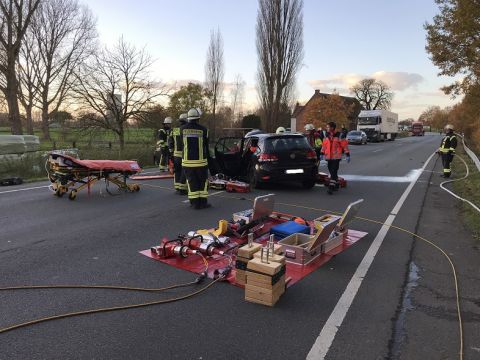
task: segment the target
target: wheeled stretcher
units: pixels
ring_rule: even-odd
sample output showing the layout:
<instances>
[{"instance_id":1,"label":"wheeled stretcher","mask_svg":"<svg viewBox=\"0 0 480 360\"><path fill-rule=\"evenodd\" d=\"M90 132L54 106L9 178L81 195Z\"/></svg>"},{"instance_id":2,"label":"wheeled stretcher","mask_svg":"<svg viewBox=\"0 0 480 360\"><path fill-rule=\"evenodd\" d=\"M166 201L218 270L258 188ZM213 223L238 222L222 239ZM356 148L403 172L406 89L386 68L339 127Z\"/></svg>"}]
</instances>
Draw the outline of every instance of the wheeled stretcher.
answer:
<instances>
[{"instance_id":1,"label":"wheeled stretcher","mask_svg":"<svg viewBox=\"0 0 480 360\"><path fill-rule=\"evenodd\" d=\"M98 181L104 179L106 183L106 188L107 192L113 195L109 190L109 184L113 183L121 190L130 192L139 191L140 189L139 185L134 183L126 183L129 176L139 173L142 170L136 161L92 160L80 160L67 155L55 153L50 153L48 157L46 169L48 174L49 179L52 183L51 187L57 197L61 197L67 193L70 200L74 200L79 190L86 188L90 191L91 186Z\"/></svg>"}]
</instances>

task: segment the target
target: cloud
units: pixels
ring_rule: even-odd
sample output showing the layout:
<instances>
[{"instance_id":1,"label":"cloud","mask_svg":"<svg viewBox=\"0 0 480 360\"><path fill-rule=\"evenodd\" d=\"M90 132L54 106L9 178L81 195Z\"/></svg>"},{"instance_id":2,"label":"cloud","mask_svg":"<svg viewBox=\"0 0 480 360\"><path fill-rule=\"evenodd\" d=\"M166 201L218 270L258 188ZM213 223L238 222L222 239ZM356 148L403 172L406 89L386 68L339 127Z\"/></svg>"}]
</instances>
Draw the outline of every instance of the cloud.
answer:
<instances>
[{"instance_id":1,"label":"cloud","mask_svg":"<svg viewBox=\"0 0 480 360\"><path fill-rule=\"evenodd\" d=\"M421 75L416 73L398 72L378 71L370 75L364 75L352 73L353 74L343 74L334 76L328 79L310 80L307 83L315 89L319 89L323 92L329 92L336 90L341 94L349 93L352 86L356 84L361 80L367 78L373 78L385 82L393 91L403 91L409 88L416 88L418 84L425 80Z\"/></svg>"},{"instance_id":2,"label":"cloud","mask_svg":"<svg viewBox=\"0 0 480 360\"><path fill-rule=\"evenodd\" d=\"M416 88L419 83L421 83L424 79L421 75L416 73L398 72L393 72L379 71L372 74L372 77L376 79L384 82L391 87L392 90L402 91L407 89L411 87Z\"/></svg>"}]
</instances>

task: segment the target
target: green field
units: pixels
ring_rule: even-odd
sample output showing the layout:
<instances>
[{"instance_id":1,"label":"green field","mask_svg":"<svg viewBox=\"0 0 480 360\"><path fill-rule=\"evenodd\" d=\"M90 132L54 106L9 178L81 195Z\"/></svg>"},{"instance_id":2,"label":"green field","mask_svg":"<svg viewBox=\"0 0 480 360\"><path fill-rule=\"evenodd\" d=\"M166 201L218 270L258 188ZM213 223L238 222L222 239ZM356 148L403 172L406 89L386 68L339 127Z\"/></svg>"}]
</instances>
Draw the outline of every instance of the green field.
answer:
<instances>
[{"instance_id":1,"label":"green field","mask_svg":"<svg viewBox=\"0 0 480 360\"><path fill-rule=\"evenodd\" d=\"M478 207L480 207L480 174L476 167L464 150L462 145L457 148L457 155L462 157L468 165L470 174L465 180L460 180L453 183L453 191L458 195L472 202ZM459 206L464 223L473 233L473 235L476 240L480 240L480 221L479 223L480 214L468 204L463 201ZM455 158L452 164L452 173L455 178L462 178L466 173L466 168L463 162L459 158Z\"/></svg>"},{"instance_id":2,"label":"green field","mask_svg":"<svg viewBox=\"0 0 480 360\"><path fill-rule=\"evenodd\" d=\"M0 178L15 176L21 177L25 180L41 180L46 179L45 165L46 157L46 153L52 150L77 148L80 159L137 160L141 167L149 167L154 165L153 156L156 141L155 136L156 131L152 129L131 127L126 129L125 136L125 147L121 152L118 143L118 139L113 132L98 130L91 132L87 132L76 129L66 131L56 128L50 130L51 141L40 140L40 152L32 154L27 154L18 159L0 159ZM10 134L10 128L0 128L0 134ZM41 138L41 130L35 130L35 134Z\"/></svg>"},{"instance_id":3,"label":"green field","mask_svg":"<svg viewBox=\"0 0 480 360\"><path fill-rule=\"evenodd\" d=\"M47 150L76 147L79 148L96 146L99 147L109 147L111 142L111 147L117 147L118 137L112 131L102 130L98 130L88 131L80 129L69 129L63 130L59 128L52 128L50 131L51 140L41 140L41 150ZM130 127L125 130L125 144L154 145L156 132L152 129ZM0 134L10 134L10 129L6 127L0 127ZM34 134L42 138L42 134L40 129L35 129Z\"/></svg>"}]
</instances>

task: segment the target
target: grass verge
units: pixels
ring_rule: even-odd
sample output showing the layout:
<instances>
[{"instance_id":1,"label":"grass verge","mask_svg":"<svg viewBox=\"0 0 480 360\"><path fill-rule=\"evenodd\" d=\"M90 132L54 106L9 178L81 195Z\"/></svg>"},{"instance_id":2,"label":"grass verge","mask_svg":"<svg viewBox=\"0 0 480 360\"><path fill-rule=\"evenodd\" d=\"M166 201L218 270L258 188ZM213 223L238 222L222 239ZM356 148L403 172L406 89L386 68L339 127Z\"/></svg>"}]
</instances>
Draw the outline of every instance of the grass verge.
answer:
<instances>
[{"instance_id":1,"label":"grass verge","mask_svg":"<svg viewBox=\"0 0 480 360\"><path fill-rule=\"evenodd\" d=\"M467 199L480 208L480 173L464 149L462 145L457 147L457 155L461 156L468 165L470 174L465 180L457 181L453 183L453 190L455 193L463 198ZM462 202L460 206L461 215L465 225L471 230L475 239L480 241L480 214L467 203ZM466 175L466 167L460 159L455 159L452 163L452 172L455 178L460 178Z\"/></svg>"}]
</instances>

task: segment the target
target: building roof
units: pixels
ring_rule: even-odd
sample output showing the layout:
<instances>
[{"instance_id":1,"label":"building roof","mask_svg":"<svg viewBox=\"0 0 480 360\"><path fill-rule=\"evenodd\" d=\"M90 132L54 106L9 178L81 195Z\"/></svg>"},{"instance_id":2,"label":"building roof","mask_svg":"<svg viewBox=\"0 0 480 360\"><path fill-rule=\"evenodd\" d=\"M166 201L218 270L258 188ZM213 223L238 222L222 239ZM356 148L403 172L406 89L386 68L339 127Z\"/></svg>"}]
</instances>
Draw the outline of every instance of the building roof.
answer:
<instances>
[{"instance_id":1,"label":"building roof","mask_svg":"<svg viewBox=\"0 0 480 360\"><path fill-rule=\"evenodd\" d=\"M308 100L306 104L302 106L297 102L293 112L292 117L296 117L302 113L311 101L315 99L316 98L326 98L332 95L332 94L325 93L321 93L320 90L315 90L315 92L312 97ZM355 104L355 108L363 109L363 108L357 99L353 97L351 97L339 95L347 104Z\"/></svg>"}]
</instances>

